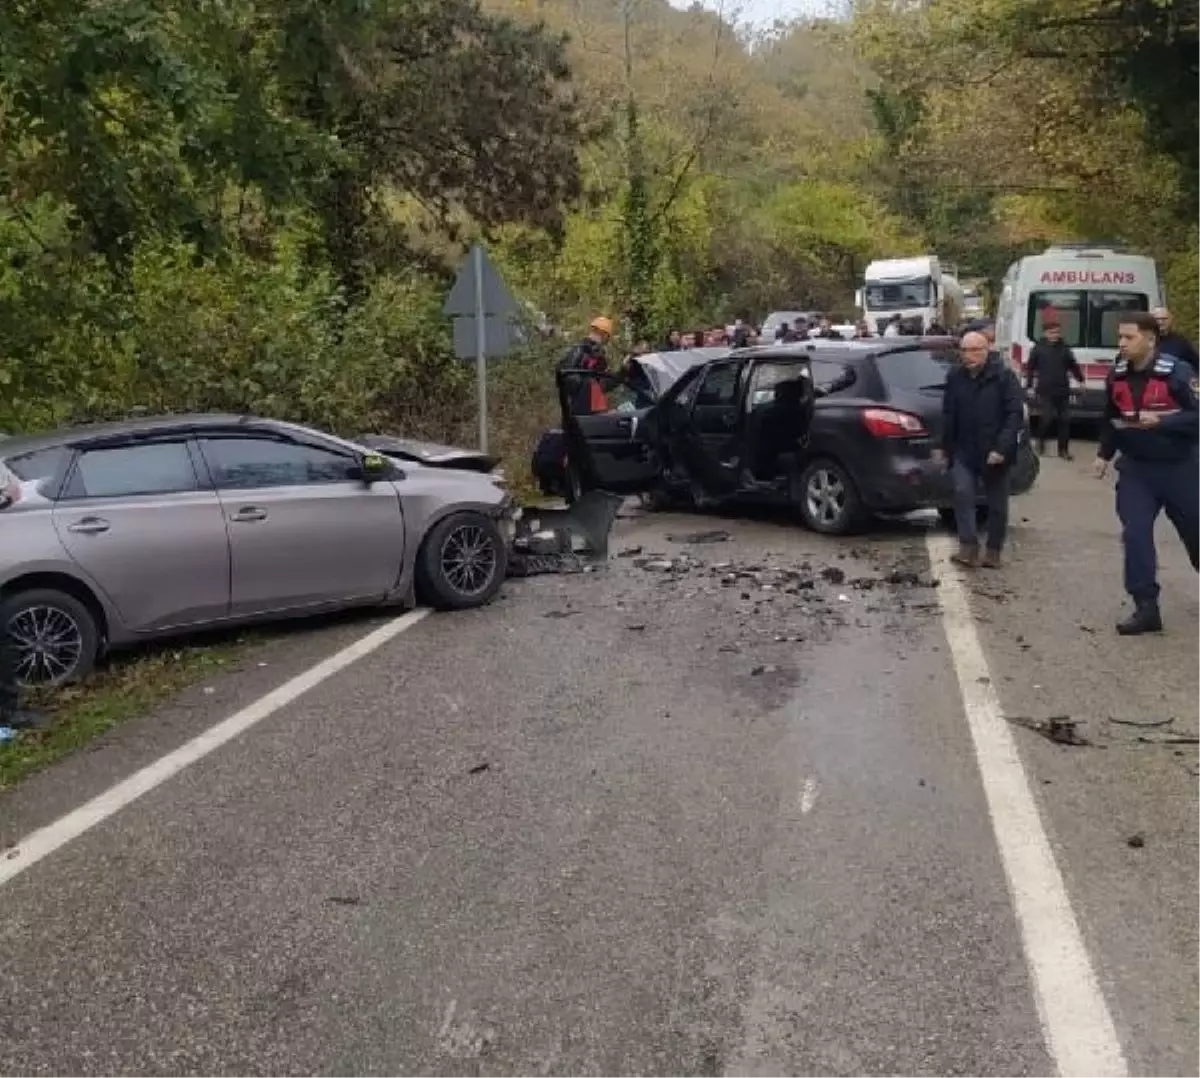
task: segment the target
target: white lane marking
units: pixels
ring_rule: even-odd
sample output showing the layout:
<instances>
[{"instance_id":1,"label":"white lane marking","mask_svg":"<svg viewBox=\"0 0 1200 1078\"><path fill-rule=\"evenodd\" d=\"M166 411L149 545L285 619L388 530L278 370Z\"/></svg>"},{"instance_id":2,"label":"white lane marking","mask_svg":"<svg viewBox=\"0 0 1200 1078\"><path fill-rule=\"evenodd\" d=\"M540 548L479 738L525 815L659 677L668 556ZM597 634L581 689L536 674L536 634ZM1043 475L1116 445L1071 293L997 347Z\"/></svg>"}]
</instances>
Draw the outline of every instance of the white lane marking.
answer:
<instances>
[{"instance_id":1,"label":"white lane marking","mask_svg":"<svg viewBox=\"0 0 1200 1078\"><path fill-rule=\"evenodd\" d=\"M809 777L804 783L802 788L800 800L800 809L802 816L811 812L816 803L819 792L819 786L815 777Z\"/></svg>"},{"instance_id":2,"label":"white lane marking","mask_svg":"<svg viewBox=\"0 0 1200 1078\"><path fill-rule=\"evenodd\" d=\"M963 581L949 557L955 545L949 537L929 536L926 541L933 573L942 581L937 593L994 832L1016 912L1046 1044L1060 1075L1123 1078L1129 1073L1122 1047L1092 965L1026 776L1010 726L1004 719L971 613Z\"/></svg>"},{"instance_id":3,"label":"white lane marking","mask_svg":"<svg viewBox=\"0 0 1200 1078\"><path fill-rule=\"evenodd\" d=\"M0 867L0 886L6 883L190 766L245 732L330 677L343 670L418 623L431 612L427 609L416 609L392 620L283 684L236 713L206 730L190 741L143 768L49 825L31 833L4 852Z\"/></svg>"}]
</instances>

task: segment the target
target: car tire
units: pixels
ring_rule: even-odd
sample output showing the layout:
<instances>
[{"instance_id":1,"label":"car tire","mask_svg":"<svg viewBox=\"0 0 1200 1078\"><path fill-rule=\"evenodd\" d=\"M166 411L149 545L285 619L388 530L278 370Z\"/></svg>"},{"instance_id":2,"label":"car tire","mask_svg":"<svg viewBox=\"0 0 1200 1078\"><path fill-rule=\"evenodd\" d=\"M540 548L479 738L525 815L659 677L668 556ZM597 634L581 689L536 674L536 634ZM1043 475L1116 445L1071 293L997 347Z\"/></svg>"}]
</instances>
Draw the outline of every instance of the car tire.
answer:
<instances>
[{"instance_id":1,"label":"car tire","mask_svg":"<svg viewBox=\"0 0 1200 1078\"><path fill-rule=\"evenodd\" d=\"M101 633L97 618L87 605L68 593L55 589L34 588L9 595L0 605L0 625L9 635L14 648L18 682L24 688L53 687L80 680L92 671L100 651ZM48 637L53 637L54 649L47 648L38 658L31 654L39 639L45 647Z\"/></svg>"},{"instance_id":2,"label":"car tire","mask_svg":"<svg viewBox=\"0 0 1200 1078\"><path fill-rule=\"evenodd\" d=\"M862 525L866 515L856 486L848 471L835 460L826 457L811 461L805 467L793 492L793 501L805 525L818 533L836 535L848 534Z\"/></svg>"},{"instance_id":3,"label":"car tire","mask_svg":"<svg viewBox=\"0 0 1200 1078\"><path fill-rule=\"evenodd\" d=\"M416 573L416 591L419 602L439 610L462 610L486 605L496 596L503 584L507 571L508 549L496 521L482 514L468 511L452 514L437 522L426 535L417 556ZM467 554L474 551L469 561Z\"/></svg>"}]
</instances>

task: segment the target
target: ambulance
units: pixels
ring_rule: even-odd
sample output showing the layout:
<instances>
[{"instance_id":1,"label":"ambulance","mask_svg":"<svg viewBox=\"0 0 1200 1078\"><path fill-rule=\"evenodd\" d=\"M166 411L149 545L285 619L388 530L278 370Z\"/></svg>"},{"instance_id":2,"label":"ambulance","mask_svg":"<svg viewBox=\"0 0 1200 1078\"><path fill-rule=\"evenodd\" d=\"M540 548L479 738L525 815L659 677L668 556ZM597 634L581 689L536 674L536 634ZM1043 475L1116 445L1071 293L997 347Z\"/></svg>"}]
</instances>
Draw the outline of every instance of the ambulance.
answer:
<instances>
[{"instance_id":1,"label":"ambulance","mask_svg":"<svg viewBox=\"0 0 1200 1078\"><path fill-rule=\"evenodd\" d=\"M1033 345L1042 337L1044 312L1055 310L1065 342L1071 347L1087 379L1073 411L1079 418L1098 418L1103 413L1105 380L1118 351L1118 326L1122 316L1130 312L1150 310L1163 304L1162 288L1154 260L1109 246L1079 244L1051 246L1041 255L1028 256L1011 265L1004 278L996 316L996 347L1023 379L1025 366Z\"/></svg>"}]
</instances>

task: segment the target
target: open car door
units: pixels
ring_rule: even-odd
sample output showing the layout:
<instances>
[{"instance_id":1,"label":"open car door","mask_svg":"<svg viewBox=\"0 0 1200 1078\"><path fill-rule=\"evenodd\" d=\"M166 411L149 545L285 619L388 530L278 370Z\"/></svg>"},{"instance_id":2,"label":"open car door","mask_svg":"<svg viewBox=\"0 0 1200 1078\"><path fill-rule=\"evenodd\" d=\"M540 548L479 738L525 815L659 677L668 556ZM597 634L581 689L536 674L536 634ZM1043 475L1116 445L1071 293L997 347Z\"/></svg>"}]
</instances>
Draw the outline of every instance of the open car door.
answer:
<instances>
[{"instance_id":1,"label":"open car door","mask_svg":"<svg viewBox=\"0 0 1200 1078\"><path fill-rule=\"evenodd\" d=\"M661 482L661 459L654 440L652 417L655 406L649 395L634 388L617 374L570 370L555 373L572 488L580 493L597 490L618 494L629 494L650 491ZM590 411L601 395L610 408L603 411ZM589 411L579 410L579 401L589 402Z\"/></svg>"}]
</instances>

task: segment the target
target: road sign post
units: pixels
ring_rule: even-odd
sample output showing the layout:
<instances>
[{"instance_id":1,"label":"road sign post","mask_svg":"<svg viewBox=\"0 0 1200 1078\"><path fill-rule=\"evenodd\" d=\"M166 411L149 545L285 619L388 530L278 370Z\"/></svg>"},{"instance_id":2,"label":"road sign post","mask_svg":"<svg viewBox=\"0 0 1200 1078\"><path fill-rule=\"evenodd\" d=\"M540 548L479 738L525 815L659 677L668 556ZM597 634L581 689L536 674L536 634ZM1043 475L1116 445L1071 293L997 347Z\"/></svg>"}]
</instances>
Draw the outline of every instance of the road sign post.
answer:
<instances>
[{"instance_id":1,"label":"road sign post","mask_svg":"<svg viewBox=\"0 0 1200 1078\"><path fill-rule=\"evenodd\" d=\"M514 336L508 321L520 311L519 305L480 245L474 244L443 306L443 313L455 319L455 353L461 358L474 358L476 366L479 421L479 447L482 452L488 452L487 355L502 356L511 349Z\"/></svg>"}]
</instances>

